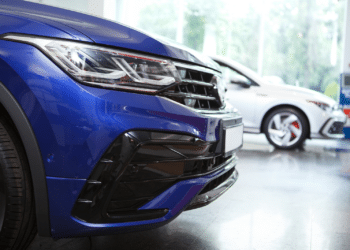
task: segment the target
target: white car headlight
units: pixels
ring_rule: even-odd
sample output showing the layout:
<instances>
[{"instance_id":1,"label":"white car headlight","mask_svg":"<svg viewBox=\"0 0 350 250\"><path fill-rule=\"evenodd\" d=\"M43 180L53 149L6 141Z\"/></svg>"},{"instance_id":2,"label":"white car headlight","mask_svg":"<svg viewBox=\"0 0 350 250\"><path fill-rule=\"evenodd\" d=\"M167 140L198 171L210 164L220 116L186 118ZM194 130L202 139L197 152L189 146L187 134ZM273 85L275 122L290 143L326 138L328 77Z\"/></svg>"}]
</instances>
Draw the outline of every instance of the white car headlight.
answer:
<instances>
[{"instance_id":1,"label":"white car headlight","mask_svg":"<svg viewBox=\"0 0 350 250\"><path fill-rule=\"evenodd\" d=\"M158 58L151 56L127 52L84 43L54 39L38 37L18 35L8 35L3 38L9 40L23 42L36 46L55 62L68 74L76 80L89 85L107 88L143 92L157 92L180 82L181 80L179 73L171 60Z\"/></svg>"},{"instance_id":2,"label":"white car headlight","mask_svg":"<svg viewBox=\"0 0 350 250\"><path fill-rule=\"evenodd\" d=\"M328 112L332 111L332 109L329 104L317 101L313 101L309 100L306 102L312 103L316 105L320 108L324 110L324 111L328 111Z\"/></svg>"},{"instance_id":3,"label":"white car headlight","mask_svg":"<svg viewBox=\"0 0 350 250\"><path fill-rule=\"evenodd\" d=\"M332 108L334 111L341 110L342 110L342 108L339 104L335 104Z\"/></svg>"}]
</instances>

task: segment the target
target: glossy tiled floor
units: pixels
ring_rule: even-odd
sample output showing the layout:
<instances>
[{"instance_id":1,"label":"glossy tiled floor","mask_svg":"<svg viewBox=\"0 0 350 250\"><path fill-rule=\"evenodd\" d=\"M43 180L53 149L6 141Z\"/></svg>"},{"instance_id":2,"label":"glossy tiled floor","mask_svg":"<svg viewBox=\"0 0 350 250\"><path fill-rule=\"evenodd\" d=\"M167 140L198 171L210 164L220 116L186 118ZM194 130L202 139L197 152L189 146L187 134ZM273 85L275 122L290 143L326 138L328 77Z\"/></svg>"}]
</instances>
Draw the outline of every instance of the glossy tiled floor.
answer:
<instances>
[{"instance_id":1,"label":"glossy tiled floor","mask_svg":"<svg viewBox=\"0 0 350 250\"><path fill-rule=\"evenodd\" d=\"M270 250L279 249L313 249L317 250L324 249L350 249L350 142L342 142L322 140L316 140L308 141L303 150L287 151L276 150L267 144L266 139L261 135L245 135L245 144L239 155L240 159L237 168L240 174L238 181L230 190L219 199L207 207L183 213L176 220L161 228L149 231L119 235L72 239L63 239L55 241L49 238L36 237L29 250L46 249L104 249L168 249L204 249L228 249L232 250L241 249L266 249Z\"/></svg>"}]
</instances>

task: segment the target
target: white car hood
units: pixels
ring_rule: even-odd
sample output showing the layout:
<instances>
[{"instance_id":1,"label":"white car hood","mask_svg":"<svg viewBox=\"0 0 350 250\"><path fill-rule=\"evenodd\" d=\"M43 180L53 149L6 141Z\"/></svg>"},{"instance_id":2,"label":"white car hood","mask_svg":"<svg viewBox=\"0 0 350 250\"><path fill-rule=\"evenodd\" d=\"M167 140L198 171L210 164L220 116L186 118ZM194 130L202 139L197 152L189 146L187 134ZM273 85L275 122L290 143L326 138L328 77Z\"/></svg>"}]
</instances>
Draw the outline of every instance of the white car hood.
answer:
<instances>
[{"instance_id":1,"label":"white car hood","mask_svg":"<svg viewBox=\"0 0 350 250\"><path fill-rule=\"evenodd\" d=\"M268 95L275 95L288 97L313 101L316 101L325 103L331 106L331 107L336 104L336 101L335 101L331 98L323 94L316 91L300 87L288 85L265 84L261 86L263 91L264 92L265 92L265 90Z\"/></svg>"}]
</instances>

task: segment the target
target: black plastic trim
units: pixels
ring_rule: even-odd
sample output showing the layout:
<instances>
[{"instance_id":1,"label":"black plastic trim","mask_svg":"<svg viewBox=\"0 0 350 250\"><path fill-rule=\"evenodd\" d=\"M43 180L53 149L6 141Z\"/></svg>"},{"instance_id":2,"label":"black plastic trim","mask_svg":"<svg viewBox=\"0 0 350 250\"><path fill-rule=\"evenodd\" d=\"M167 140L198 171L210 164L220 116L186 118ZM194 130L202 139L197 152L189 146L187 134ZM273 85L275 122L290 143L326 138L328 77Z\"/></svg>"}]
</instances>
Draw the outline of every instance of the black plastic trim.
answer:
<instances>
[{"instance_id":1,"label":"black plastic trim","mask_svg":"<svg viewBox=\"0 0 350 250\"><path fill-rule=\"evenodd\" d=\"M27 117L15 98L2 82L0 82L0 102L9 114L17 129L24 146L29 163L33 183L37 224L38 232L40 236L51 236L50 230L49 209L45 170L39 146L35 134Z\"/></svg>"},{"instance_id":2,"label":"black plastic trim","mask_svg":"<svg viewBox=\"0 0 350 250\"><path fill-rule=\"evenodd\" d=\"M213 173L221 169L227 165L231 163L237 163L237 158L233 157L231 157L219 165L214 169L211 170L204 173L199 174L195 174L187 176L173 177L168 178L165 180L173 181L180 181L185 180L202 177ZM163 180L165 179L151 179L153 180L148 180L136 181L139 183L145 183L159 180ZM196 160L209 159L213 158L213 155L212 157L194 158L190 160ZM234 152L237 150L232 150L234 151L230 151L230 152ZM132 183L132 181L129 181L129 183ZM182 160L185 161L186 161L186 159Z\"/></svg>"},{"instance_id":3,"label":"black plastic trim","mask_svg":"<svg viewBox=\"0 0 350 250\"><path fill-rule=\"evenodd\" d=\"M192 199L192 200L186 208L186 210L190 210L202 207L208 205L214 201L218 198L224 193L237 181L238 177L238 172L235 168L236 162L225 166L227 167L226 171L219 176L208 182L195 198Z\"/></svg>"},{"instance_id":4,"label":"black plastic trim","mask_svg":"<svg viewBox=\"0 0 350 250\"><path fill-rule=\"evenodd\" d=\"M189 179L210 174L223 168L228 164L235 164L235 158L221 158L222 152L216 153L216 149L220 141L207 142L195 137L179 133L174 133L155 131L144 131L131 131L121 134L110 146L92 172L89 178L72 210L72 215L78 219L91 223L112 223L129 221L153 219L165 214L165 211L150 210L146 213L144 210L141 214L137 209L145 203L157 196L161 192L173 185L177 182L185 179ZM216 157L219 162L205 163L200 163L199 169L200 173L185 172L185 167L182 173L178 173L178 175L155 178L144 180L138 176L134 180L128 179L130 168L135 165L134 159L142 147L148 145L189 145L194 146L211 145L204 151L199 151L200 156L192 155L180 154L176 162L193 161L197 161L206 158L212 159ZM149 182L153 184L149 194L140 193L136 194L136 190L128 185L142 185ZM116 191L118 187L122 190L133 190L133 197L114 197ZM163 158L155 161L152 157L159 157L151 152L149 160L145 160L146 163L153 162L157 163L166 162L170 162L172 156L168 155L169 159ZM134 204L127 203L135 200ZM169 152L174 152L168 149Z\"/></svg>"},{"instance_id":5,"label":"black plastic trim","mask_svg":"<svg viewBox=\"0 0 350 250\"><path fill-rule=\"evenodd\" d=\"M118 215L109 214L110 218L119 222L126 222L135 221L150 220L160 218L165 216L169 211L168 209L152 209L154 210L148 209L150 210L140 210L135 213L124 213L126 214L117 213Z\"/></svg>"},{"instance_id":6,"label":"black plastic trim","mask_svg":"<svg viewBox=\"0 0 350 250\"><path fill-rule=\"evenodd\" d=\"M344 133L343 132L344 122L338 121L334 121L332 125L328 130L328 133L331 135L335 135ZM332 129L333 129L333 131L329 131ZM333 128L335 128L335 132L334 130Z\"/></svg>"}]
</instances>

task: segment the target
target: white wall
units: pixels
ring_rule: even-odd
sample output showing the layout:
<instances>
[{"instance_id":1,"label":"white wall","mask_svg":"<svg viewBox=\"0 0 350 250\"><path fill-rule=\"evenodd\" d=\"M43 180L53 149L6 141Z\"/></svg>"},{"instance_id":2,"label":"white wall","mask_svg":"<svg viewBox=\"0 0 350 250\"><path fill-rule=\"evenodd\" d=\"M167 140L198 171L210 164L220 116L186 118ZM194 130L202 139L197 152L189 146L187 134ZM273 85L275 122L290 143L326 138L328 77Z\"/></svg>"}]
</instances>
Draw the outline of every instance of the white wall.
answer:
<instances>
[{"instance_id":1,"label":"white wall","mask_svg":"<svg viewBox=\"0 0 350 250\"><path fill-rule=\"evenodd\" d=\"M347 1L345 15L345 19L344 26L345 24L344 31L344 38L343 55L342 64L341 73L350 73L350 21L349 23L350 15L350 0L345 0Z\"/></svg>"},{"instance_id":2,"label":"white wall","mask_svg":"<svg viewBox=\"0 0 350 250\"><path fill-rule=\"evenodd\" d=\"M121 19L123 12L124 4L124 0L27 0L27 1L39 3L62 8L68 9L76 11L90 14L107 18L116 21L122 21Z\"/></svg>"},{"instance_id":3,"label":"white wall","mask_svg":"<svg viewBox=\"0 0 350 250\"><path fill-rule=\"evenodd\" d=\"M26 0L32 2L45 4L57 7L73 10L77 11L82 12L88 13L88 9L87 0ZM102 1L104 0L100 0Z\"/></svg>"}]
</instances>

